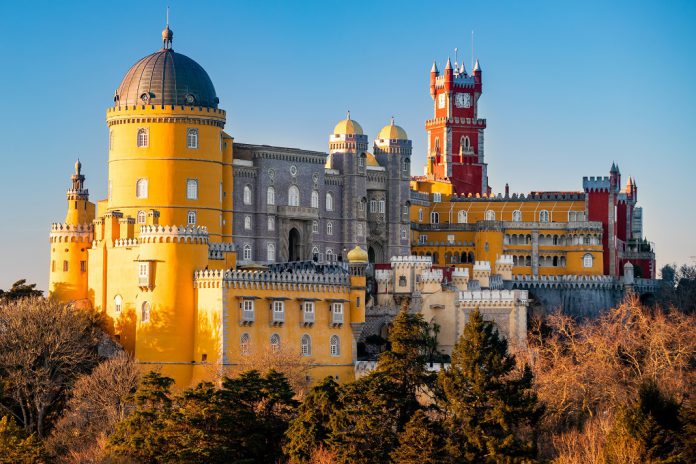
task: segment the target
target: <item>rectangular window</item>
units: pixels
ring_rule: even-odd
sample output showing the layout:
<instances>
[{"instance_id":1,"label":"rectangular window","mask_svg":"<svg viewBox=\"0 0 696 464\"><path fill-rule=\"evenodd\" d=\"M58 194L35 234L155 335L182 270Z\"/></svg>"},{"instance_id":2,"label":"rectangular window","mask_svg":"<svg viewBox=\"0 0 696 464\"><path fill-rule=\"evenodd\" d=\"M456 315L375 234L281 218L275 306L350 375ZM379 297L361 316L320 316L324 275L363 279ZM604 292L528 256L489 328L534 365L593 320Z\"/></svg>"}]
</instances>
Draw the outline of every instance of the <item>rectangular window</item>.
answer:
<instances>
[{"instance_id":1,"label":"rectangular window","mask_svg":"<svg viewBox=\"0 0 696 464\"><path fill-rule=\"evenodd\" d=\"M433 193L433 202L438 203L442 201L442 197L441 193Z\"/></svg>"},{"instance_id":2,"label":"rectangular window","mask_svg":"<svg viewBox=\"0 0 696 464\"><path fill-rule=\"evenodd\" d=\"M140 286L149 286L150 282L150 262L140 262L138 266L138 277Z\"/></svg>"},{"instance_id":3,"label":"rectangular window","mask_svg":"<svg viewBox=\"0 0 696 464\"><path fill-rule=\"evenodd\" d=\"M243 300L242 305L242 320L245 322L250 322L254 321L254 300Z\"/></svg>"},{"instance_id":4,"label":"rectangular window","mask_svg":"<svg viewBox=\"0 0 696 464\"><path fill-rule=\"evenodd\" d=\"M450 235L447 235L447 241L449 244L453 244L454 242L454 237L456 237L452 234L448 234Z\"/></svg>"},{"instance_id":5,"label":"rectangular window","mask_svg":"<svg viewBox=\"0 0 696 464\"><path fill-rule=\"evenodd\" d=\"M406 228L404 226L401 231L401 239L406 241L408 233Z\"/></svg>"},{"instance_id":6,"label":"rectangular window","mask_svg":"<svg viewBox=\"0 0 696 464\"><path fill-rule=\"evenodd\" d=\"M284 302L282 301L273 301L273 314L272 318L273 322L284 322Z\"/></svg>"},{"instance_id":7,"label":"rectangular window","mask_svg":"<svg viewBox=\"0 0 696 464\"><path fill-rule=\"evenodd\" d=\"M80 261L80 264L81 272L86 272L86 261Z\"/></svg>"},{"instance_id":8,"label":"rectangular window","mask_svg":"<svg viewBox=\"0 0 696 464\"><path fill-rule=\"evenodd\" d=\"M187 179L186 188L187 186L186 191L187 199L191 200L195 200L198 199L198 181L195 179Z\"/></svg>"},{"instance_id":9,"label":"rectangular window","mask_svg":"<svg viewBox=\"0 0 696 464\"><path fill-rule=\"evenodd\" d=\"M268 231L274 231L275 229L275 217L273 216L269 216L267 222L267 227Z\"/></svg>"},{"instance_id":10,"label":"rectangular window","mask_svg":"<svg viewBox=\"0 0 696 464\"><path fill-rule=\"evenodd\" d=\"M63 262L63 271L66 272L69 270L69 265L67 260Z\"/></svg>"},{"instance_id":11,"label":"rectangular window","mask_svg":"<svg viewBox=\"0 0 696 464\"><path fill-rule=\"evenodd\" d=\"M428 236L425 234L421 234L419 237L419 244L422 244L420 245L427 243Z\"/></svg>"},{"instance_id":12,"label":"rectangular window","mask_svg":"<svg viewBox=\"0 0 696 464\"><path fill-rule=\"evenodd\" d=\"M187 147L190 149L194 149L198 148L198 129L189 128L187 131Z\"/></svg>"},{"instance_id":13,"label":"rectangular window","mask_svg":"<svg viewBox=\"0 0 696 464\"><path fill-rule=\"evenodd\" d=\"M343 303L332 303L332 323L335 324L343 324L344 320L343 315Z\"/></svg>"},{"instance_id":14,"label":"rectangular window","mask_svg":"<svg viewBox=\"0 0 696 464\"><path fill-rule=\"evenodd\" d=\"M315 306L314 302L303 302L303 323L315 323Z\"/></svg>"},{"instance_id":15,"label":"rectangular window","mask_svg":"<svg viewBox=\"0 0 696 464\"><path fill-rule=\"evenodd\" d=\"M370 200L370 212L373 213L377 212L377 201L373 199L374 200Z\"/></svg>"},{"instance_id":16,"label":"rectangular window","mask_svg":"<svg viewBox=\"0 0 696 464\"><path fill-rule=\"evenodd\" d=\"M380 200L379 203L379 213L385 213L385 200Z\"/></svg>"}]
</instances>

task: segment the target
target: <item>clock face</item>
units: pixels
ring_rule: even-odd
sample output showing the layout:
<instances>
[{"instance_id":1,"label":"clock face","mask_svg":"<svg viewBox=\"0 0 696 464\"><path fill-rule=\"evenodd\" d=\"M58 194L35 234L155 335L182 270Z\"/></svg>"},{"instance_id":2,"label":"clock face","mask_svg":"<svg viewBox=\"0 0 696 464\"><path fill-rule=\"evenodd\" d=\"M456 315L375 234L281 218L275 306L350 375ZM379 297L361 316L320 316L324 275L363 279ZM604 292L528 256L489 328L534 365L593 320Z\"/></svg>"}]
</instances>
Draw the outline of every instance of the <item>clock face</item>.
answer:
<instances>
[{"instance_id":1,"label":"clock face","mask_svg":"<svg viewBox=\"0 0 696 464\"><path fill-rule=\"evenodd\" d=\"M467 93L457 93L455 96L455 106L459 108L469 108L471 107L472 97L471 99L471 94Z\"/></svg>"}]
</instances>

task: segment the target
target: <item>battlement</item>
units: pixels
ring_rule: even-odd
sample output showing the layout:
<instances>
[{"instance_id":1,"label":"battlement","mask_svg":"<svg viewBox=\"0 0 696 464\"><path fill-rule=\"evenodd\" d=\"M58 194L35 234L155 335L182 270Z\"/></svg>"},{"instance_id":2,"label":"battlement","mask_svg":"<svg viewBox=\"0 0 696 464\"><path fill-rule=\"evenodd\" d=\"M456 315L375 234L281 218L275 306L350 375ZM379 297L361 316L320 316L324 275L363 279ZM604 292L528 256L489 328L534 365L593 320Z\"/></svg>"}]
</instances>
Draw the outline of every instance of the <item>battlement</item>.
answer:
<instances>
[{"instance_id":1,"label":"battlement","mask_svg":"<svg viewBox=\"0 0 696 464\"><path fill-rule=\"evenodd\" d=\"M517 275L513 276L512 283L513 288L596 288L619 289L623 286L623 282L618 278L612 276L598 275L584 276L580 275L542 276Z\"/></svg>"},{"instance_id":2,"label":"battlement","mask_svg":"<svg viewBox=\"0 0 696 464\"><path fill-rule=\"evenodd\" d=\"M236 251L235 243L212 242L208 244L209 248L208 253L209 259L220 260L224 259L224 254Z\"/></svg>"},{"instance_id":3,"label":"battlement","mask_svg":"<svg viewBox=\"0 0 696 464\"><path fill-rule=\"evenodd\" d=\"M456 267L452 272L452 277L453 279L458 278L464 278L468 279L469 277L469 272L468 268L462 267Z\"/></svg>"},{"instance_id":4,"label":"battlement","mask_svg":"<svg viewBox=\"0 0 696 464\"><path fill-rule=\"evenodd\" d=\"M140 229L140 243L168 243L172 242L177 243L192 243L197 244L208 243L208 234L206 226L176 226L154 225L143 225Z\"/></svg>"},{"instance_id":5,"label":"battlement","mask_svg":"<svg viewBox=\"0 0 696 464\"><path fill-rule=\"evenodd\" d=\"M467 303L477 302L478 303L501 303L505 302L510 303L519 300L523 302L527 301L528 297L527 291L513 290L482 290L478 291L461 291L458 298L460 302Z\"/></svg>"},{"instance_id":6,"label":"battlement","mask_svg":"<svg viewBox=\"0 0 696 464\"><path fill-rule=\"evenodd\" d=\"M481 128L486 128L486 119L478 118L464 118L454 117L450 118L444 117L439 118L435 118L426 120L426 130L434 127L443 125L448 123L451 124L465 124L471 126L475 126Z\"/></svg>"},{"instance_id":7,"label":"battlement","mask_svg":"<svg viewBox=\"0 0 696 464\"><path fill-rule=\"evenodd\" d=\"M282 272L247 270L233 270L200 270L194 272L194 283L197 288L210 288L211 282L216 289L222 285L235 288L252 288L265 289L271 285L277 288L292 290L302 290L318 289L314 286L333 286L344 287L346 292L350 287L350 278L347 272L322 274L309 270L300 270L296 272ZM296 287L301 284L301 288Z\"/></svg>"},{"instance_id":8,"label":"battlement","mask_svg":"<svg viewBox=\"0 0 696 464\"><path fill-rule=\"evenodd\" d=\"M382 269L377 269L379 270L375 270L375 279L379 282L387 282L392 278L393 272L394 271Z\"/></svg>"},{"instance_id":9,"label":"battlement","mask_svg":"<svg viewBox=\"0 0 696 464\"><path fill-rule=\"evenodd\" d=\"M611 187L610 177L604 176L593 176L587 177L586 175L583 179L583 189L586 191L610 191Z\"/></svg>"},{"instance_id":10,"label":"battlement","mask_svg":"<svg viewBox=\"0 0 696 464\"><path fill-rule=\"evenodd\" d=\"M432 257L428 256L418 256L412 255L410 256L395 256L390 259L392 269L393 268L398 267L406 265L411 265L432 266Z\"/></svg>"},{"instance_id":11,"label":"battlement","mask_svg":"<svg viewBox=\"0 0 696 464\"><path fill-rule=\"evenodd\" d=\"M417 278L420 283L438 283L442 282L443 278L443 271L440 269L433 269L429 270L423 270L418 274Z\"/></svg>"},{"instance_id":12,"label":"battlement","mask_svg":"<svg viewBox=\"0 0 696 464\"><path fill-rule=\"evenodd\" d=\"M476 261L473 267L474 272L475 271L486 271L490 272L491 270L491 266L489 261Z\"/></svg>"},{"instance_id":13,"label":"battlement","mask_svg":"<svg viewBox=\"0 0 696 464\"><path fill-rule=\"evenodd\" d=\"M49 239L50 243L84 242L92 243L94 234L94 228L92 224L80 224L76 225L61 223L53 223L51 226L50 238Z\"/></svg>"},{"instance_id":14,"label":"battlement","mask_svg":"<svg viewBox=\"0 0 696 464\"><path fill-rule=\"evenodd\" d=\"M497 257L496 264L497 266L502 265L513 265L513 256L511 255L501 255Z\"/></svg>"}]
</instances>

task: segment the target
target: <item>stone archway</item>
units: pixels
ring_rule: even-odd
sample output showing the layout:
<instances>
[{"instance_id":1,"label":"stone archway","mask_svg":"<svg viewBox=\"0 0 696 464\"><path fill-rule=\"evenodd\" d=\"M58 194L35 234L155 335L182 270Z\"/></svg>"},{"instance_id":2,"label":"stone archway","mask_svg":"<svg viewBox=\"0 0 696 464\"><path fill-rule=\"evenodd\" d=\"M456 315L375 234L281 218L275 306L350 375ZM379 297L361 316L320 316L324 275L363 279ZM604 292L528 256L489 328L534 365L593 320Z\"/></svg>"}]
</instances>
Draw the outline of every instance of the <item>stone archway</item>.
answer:
<instances>
[{"instance_id":1,"label":"stone archway","mask_svg":"<svg viewBox=\"0 0 696 464\"><path fill-rule=\"evenodd\" d=\"M381 245L377 243L372 243L368 245L368 260L370 264L380 263L384 263L384 255L383 250Z\"/></svg>"},{"instance_id":2,"label":"stone archway","mask_svg":"<svg viewBox=\"0 0 696 464\"><path fill-rule=\"evenodd\" d=\"M288 261L297 261L301 260L301 234L297 228L294 227L290 229L288 237Z\"/></svg>"}]
</instances>

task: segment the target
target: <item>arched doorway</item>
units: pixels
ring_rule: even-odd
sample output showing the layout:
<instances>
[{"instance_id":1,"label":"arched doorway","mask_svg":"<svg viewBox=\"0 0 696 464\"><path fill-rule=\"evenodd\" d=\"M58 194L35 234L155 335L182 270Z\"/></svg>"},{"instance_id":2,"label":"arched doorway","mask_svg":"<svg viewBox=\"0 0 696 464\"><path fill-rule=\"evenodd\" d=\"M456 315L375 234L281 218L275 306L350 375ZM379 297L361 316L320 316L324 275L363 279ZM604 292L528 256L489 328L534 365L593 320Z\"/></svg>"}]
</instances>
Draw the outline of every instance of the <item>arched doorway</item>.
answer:
<instances>
[{"instance_id":1,"label":"arched doorway","mask_svg":"<svg viewBox=\"0 0 696 464\"><path fill-rule=\"evenodd\" d=\"M288 245L289 243L288 253L289 261L297 261L301 259L301 245L300 232L296 228L292 228L289 233L289 238Z\"/></svg>"},{"instance_id":2,"label":"arched doorway","mask_svg":"<svg viewBox=\"0 0 696 464\"><path fill-rule=\"evenodd\" d=\"M373 243L368 246L368 260L370 264L380 263L384 262L383 249L379 243Z\"/></svg>"}]
</instances>

